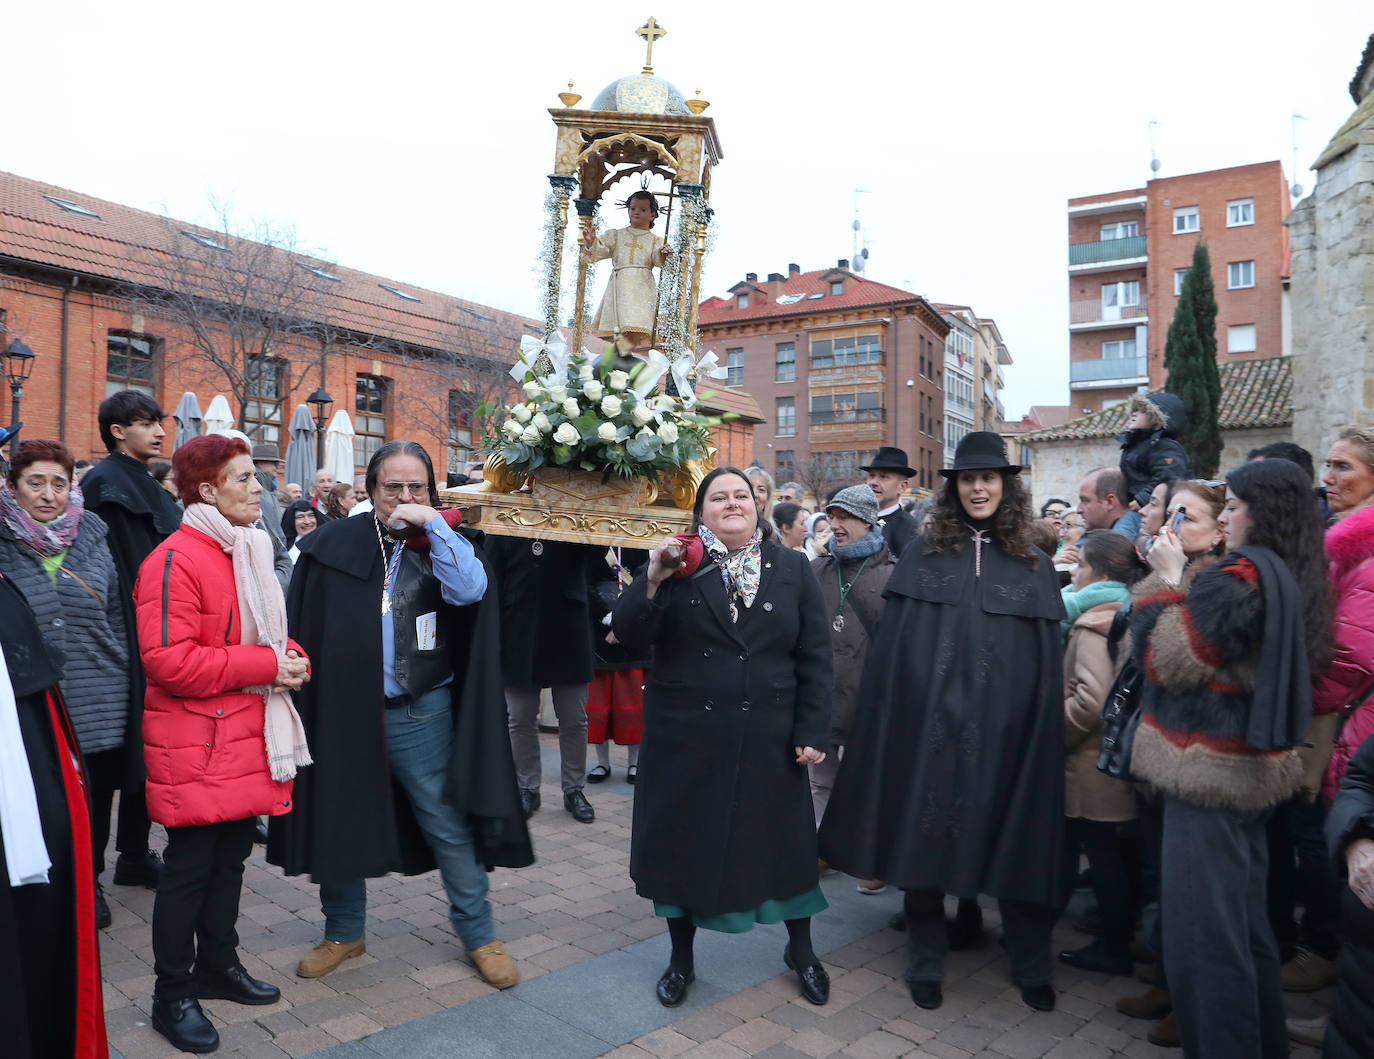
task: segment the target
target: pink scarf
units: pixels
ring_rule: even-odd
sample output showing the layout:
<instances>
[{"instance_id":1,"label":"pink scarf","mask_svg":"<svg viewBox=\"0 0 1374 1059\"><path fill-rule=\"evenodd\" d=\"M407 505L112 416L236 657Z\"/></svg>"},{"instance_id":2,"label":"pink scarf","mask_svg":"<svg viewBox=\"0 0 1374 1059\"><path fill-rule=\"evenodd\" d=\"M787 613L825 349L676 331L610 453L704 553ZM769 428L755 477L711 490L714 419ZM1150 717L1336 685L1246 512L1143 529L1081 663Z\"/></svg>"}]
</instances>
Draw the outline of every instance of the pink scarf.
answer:
<instances>
[{"instance_id":1,"label":"pink scarf","mask_svg":"<svg viewBox=\"0 0 1374 1059\"><path fill-rule=\"evenodd\" d=\"M70 548L78 535L80 520L84 510L83 494L74 482L70 488L68 504L63 513L46 523L39 523L21 507L8 482L4 482L0 487L0 518L15 534L18 539L45 557L54 556Z\"/></svg>"}]
</instances>

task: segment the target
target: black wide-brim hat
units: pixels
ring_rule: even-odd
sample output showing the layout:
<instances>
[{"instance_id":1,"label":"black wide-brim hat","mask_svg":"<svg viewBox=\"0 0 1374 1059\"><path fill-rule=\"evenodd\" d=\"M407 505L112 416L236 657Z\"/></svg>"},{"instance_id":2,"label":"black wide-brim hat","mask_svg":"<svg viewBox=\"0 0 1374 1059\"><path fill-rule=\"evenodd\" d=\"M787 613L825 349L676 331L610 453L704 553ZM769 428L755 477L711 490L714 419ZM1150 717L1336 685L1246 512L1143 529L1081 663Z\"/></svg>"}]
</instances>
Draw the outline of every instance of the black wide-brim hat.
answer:
<instances>
[{"instance_id":1,"label":"black wide-brim hat","mask_svg":"<svg viewBox=\"0 0 1374 1059\"><path fill-rule=\"evenodd\" d=\"M1008 462L1005 440L996 433L985 431L970 432L958 443L952 468L941 469L939 473L946 478L954 477L962 470L995 470L1019 473L1022 466Z\"/></svg>"},{"instance_id":2,"label":"black wide-brim hat","mask_svg":"<svg viewBox=\"0 0 1374 1059\"><path fill-rule=\"evenodd\" d=\"M859 468L863 471L888 471L897 472L908 478L915 477L918 472L908 464L908 457L906 452L899 448L891 446L881 446L870 464Z\"/></svg>"}]
</instances>

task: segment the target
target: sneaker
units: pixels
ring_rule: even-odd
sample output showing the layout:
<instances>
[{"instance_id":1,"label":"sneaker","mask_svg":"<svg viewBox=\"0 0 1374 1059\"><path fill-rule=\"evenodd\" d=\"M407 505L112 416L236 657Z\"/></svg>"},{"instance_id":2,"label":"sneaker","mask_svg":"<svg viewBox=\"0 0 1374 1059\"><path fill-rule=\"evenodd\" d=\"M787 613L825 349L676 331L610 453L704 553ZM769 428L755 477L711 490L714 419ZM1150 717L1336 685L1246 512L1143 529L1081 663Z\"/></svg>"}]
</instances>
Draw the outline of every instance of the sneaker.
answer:
<instances>
[{"instance_id":1,"label":"sneaker","mask_svg":"<svg viewBox=\"0 0 1374 1059\"><path fill-rule=\"evenodd\" d=\"M497 989L506 989L519 983L519 972L514 962L504 950L499 941L494 940L474 950L468 950L468 955L485 981Z\"/></svg>"},{"instance_id":2,"label":"sneaker","mask_svg":"<svg viewBox=\"0 0 1374 1059\"><path fill-rule=\"evenodd\" d=\"M859 893L868 896L878 895L884 893L888 888L886 883L880 879L867 879L859 881L856 888Z\"/></svg>"},{"instance_id":3,"label":"sneaker","mask_svg":"<svg viewBox=\"0 0 1374 1059\"><path fill-rule=\"evenodd\" d=\"M1282 965L1281 972L1282 987L1285 991L1296 992L1311 992L1321 989L1334 982L1338 976L1339 965L1337 960L1328 959L1308 949L1299 947L1291 959Z\"/></svg>"},{"instance_id":4,"label":"sneaker","mask_svg":"<svg viewBox=\"0 0 1374 1059\"><path fill-rule=\"evenodd\" d=\"M299 978L319 978L331 972L347 959L366 953L364 938L360 937L351 942L339 942L324 940L300 961L296 973Z\"/></svg>"},{"instance_id":5,"label":"sneaker","mask_svg":"<svg viewBox=\"0 0 1374 1059\"><path fill-rule=\"evenodd\" d=\"M1322 1015L1314 1018L1300 1019L1290 1018L1286 1020L1287 1035L1291 1041L1319 1049L1323 1047L1326 1031L1329 1021L1329 1015Z\"/></svg>"}]
</instances>

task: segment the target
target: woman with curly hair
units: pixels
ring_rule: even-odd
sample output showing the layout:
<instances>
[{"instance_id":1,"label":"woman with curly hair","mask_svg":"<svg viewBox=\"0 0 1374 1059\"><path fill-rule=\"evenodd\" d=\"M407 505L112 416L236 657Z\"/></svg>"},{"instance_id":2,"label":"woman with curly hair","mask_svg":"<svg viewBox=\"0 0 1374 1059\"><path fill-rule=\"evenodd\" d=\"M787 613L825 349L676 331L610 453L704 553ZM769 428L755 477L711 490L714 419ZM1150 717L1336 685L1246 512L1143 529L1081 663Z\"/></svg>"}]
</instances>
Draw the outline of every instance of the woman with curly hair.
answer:
<instances>
[{"instance_id":1,"label":"woman with curly hair","mask_svg":"<svg viewBox=\"0 0 1374 1059\"><path fill-rule=\"evenodd\" d=\"M990 432L973 432L961 441L922 538L906 548L885 589L886 605L870 649L859 699L870 706L858 713L820 833L820 855L834 867L862 879L880 878L903 889L908 939L907 980L914 1003L924 1008L939 1008L947 937L943 895L969 899L985 893L998 899L1013 974L1026 1004L1040 1011L1053 1009L1051 930L1064 885L1064 717L1060 622L1065 613L1052 563L1029 539L1034 514L1000 436Z\"/></svg>"},{"instance_id":2,"label":"woman with curly hair","mask_svg":"<svg viewBox=\"0 0 1374 1059\"><path fill-rule=\"evenodd\" d=\"M1165 529L1147 556L1154 573L1137 587L1131 626L1135 656L1145 675L1141 721L1131 757L1132 773L1162 793L1164 808L1161 896L1165 970L1185 1055L1284 1056L1288 1054L1277 948L1266 912L1267 820L1274 807L1298 792L1304 773L1295 747L1303 742L1311 714L1311 674L1323 670L1331 656L1331 612L1320 513L1307 475L1287 460L1264 460L1243 465L1228 476L1226 506L1218 522L1227 547L1226 556L1185 583L1186 551L1177 534ZM1185 484L1174 498L1190 495Z\"/></svg>"}]
</instances>

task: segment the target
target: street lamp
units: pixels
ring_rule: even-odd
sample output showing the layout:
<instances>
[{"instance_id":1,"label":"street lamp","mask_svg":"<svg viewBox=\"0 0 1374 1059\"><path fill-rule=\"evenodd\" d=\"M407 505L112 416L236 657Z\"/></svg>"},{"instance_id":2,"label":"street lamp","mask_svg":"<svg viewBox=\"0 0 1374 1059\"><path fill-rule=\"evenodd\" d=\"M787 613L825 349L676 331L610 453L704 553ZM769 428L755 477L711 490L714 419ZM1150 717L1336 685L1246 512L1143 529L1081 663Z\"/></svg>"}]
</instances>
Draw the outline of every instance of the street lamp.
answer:
<instances>
[{"instance_id":1,"label":"street lamp","mask_svg":"<svg viewBox=\"0 0 1374 1059\"><path fill-rule=\"evenodd\" d=\"M333 398L321 387L315 390L305 401L314 408L314 419L317 429L317 458L316 465L317 469L324 466L325 431L333 404Z\"/></svg>"},{"instance_id":2,"label":"street lamp","mask_svg":"<svg viewBox=\"0 0 1374 1059\"><path fill-rule=\"evenodd\" d=\"M4 371L11 390L12 400L12 432L8 438L11 454L16 451L19 429L21 425L19 418L20 404L23 393L23 383L30 376L36 354L20 340L15 339L0 354L4 361Z\"/></svg>"}]
</instances>

